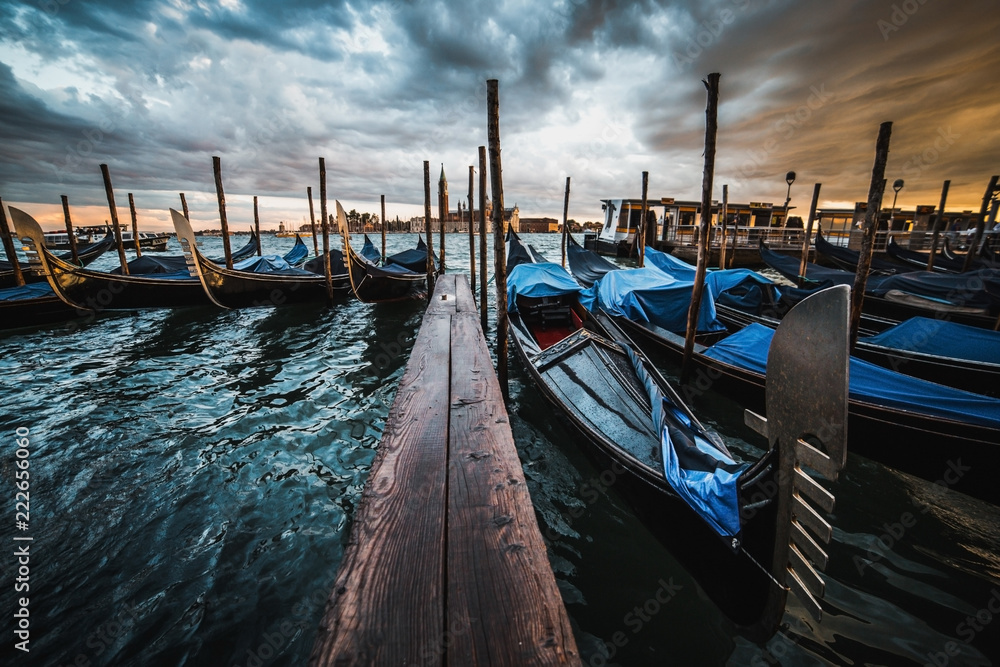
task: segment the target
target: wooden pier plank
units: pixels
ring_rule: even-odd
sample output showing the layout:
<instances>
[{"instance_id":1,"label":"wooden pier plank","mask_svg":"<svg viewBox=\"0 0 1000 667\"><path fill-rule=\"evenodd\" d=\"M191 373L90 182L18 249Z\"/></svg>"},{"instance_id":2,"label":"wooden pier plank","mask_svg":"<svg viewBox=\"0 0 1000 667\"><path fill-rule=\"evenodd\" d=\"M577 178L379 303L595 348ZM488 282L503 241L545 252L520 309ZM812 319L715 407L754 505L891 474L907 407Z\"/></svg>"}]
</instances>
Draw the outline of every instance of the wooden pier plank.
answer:
<instances>
[{"instance_id":1,"label":"wooden pier plank","mask_svg":"<svg viewBox=\"0 0 1000 667\"><path fill-rule=\"evenodd\" d=\"M450 316L447 312L451 303L427 312L402 379L351 531L351 536L316 640L310 665L426 664L440 642L444 603L443 580L449 367Z\"/></svg>"},{"instance_id":2,"label":"wooden pier plank","mask_svg":"<svg viewBox=\"0 0 1000 667\"><path fill-rule=\"evenodd\" d=\"M563 602L551 571L509 425L508 416L476 313L461 311L452 319L452 370L449 439L447 609L448 665L555 665L578 664L579 657Z\"/></svg>"},{"instance_id":3,"label":"wooden pier plank","mask_svg":"<svg viewBox=\"0 0 1000 667\"><path fill-rule=\"evenodd\" d=\"M310 665L580 665L578 652L567 615L550 568L514 444L498 383L466 276L442 275L438 280L397 393L356 517L341 566L310 659Z\"/></svg>"}]
</instances>

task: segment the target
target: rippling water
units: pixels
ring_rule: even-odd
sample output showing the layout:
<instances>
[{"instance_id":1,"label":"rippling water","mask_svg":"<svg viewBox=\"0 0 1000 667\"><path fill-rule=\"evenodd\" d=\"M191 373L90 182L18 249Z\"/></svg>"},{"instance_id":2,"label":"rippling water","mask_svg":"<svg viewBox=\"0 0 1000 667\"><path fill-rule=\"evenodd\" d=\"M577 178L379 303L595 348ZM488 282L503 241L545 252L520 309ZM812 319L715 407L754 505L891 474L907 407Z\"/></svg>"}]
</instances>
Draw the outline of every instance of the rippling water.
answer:
<instances>
[{"instance_id":1,"label":"rippling water","mask_svg":"<svg viewBox=\"0 0 1000 667\"><path fill-rule=\"evenodd\" d=\"M369 306L345 299L332 308L309 306L222 311L205 307L104 315L80 326L13 331L0 336L2 483L10 503L0 534L8 555L15 535L30 534L30 655L13 649L14 557L0 557L5 634L0 656L34 664L299 665L306 662L395 389L421 319L421 303ZM814 623L792 596L782 630L762 647L740 638L668 552L656 541L561 426L516 361L512 362L512 427L550 556L586 665L869 664L990 665L1000 660L1000 510L850 454L846 471L832 489L838 498L823 622ZM761 444L743 425L740 405L709 393L695 403L696 412L738 451L753 458ZM14 530L14 432L19 426L30 430L31 520L27 533ZM671 601L637 622L634 612L653 597L662 581L682 587ZM467 270L468 238L448 235L448 270ZM558 262L558 237L540 234L526 238ZM389 252L413 246L415 235L390 235ZM280 252L292 241L265 236L265 250ZM207 239L207 253L218 251L220 240Z\"/></svg>"}]
</instances>

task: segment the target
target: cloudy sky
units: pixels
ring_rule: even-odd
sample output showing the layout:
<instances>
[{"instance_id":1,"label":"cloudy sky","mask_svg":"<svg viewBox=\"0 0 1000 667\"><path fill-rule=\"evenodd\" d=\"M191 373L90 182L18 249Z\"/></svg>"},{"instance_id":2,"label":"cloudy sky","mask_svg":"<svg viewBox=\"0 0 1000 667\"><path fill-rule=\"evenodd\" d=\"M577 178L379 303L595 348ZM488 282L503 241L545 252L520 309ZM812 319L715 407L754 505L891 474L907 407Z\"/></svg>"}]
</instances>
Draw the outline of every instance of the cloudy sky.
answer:
<instances>
[{"instance_id":1,"label":"cloudy sky","mask_svg":"<svg viewBox=\"0 0 1000 667\"><path fill-rule=\"evenodd\" d=\"M134 192L142 228L169 229L167 207L179 207L178 191L186 193L196 228L218 224L211 156L221 156L231 225L251 222L250 196L260 195L263 224L307 219L306 186L318 197L318 156L326 159L329 197L377 213L380 194L386 194L390 217L423 214L422 161L431 161L433 182L444 163L453 204L467 192L468 166L478 162L478 146L486 144L486 79L499 79L505 203L519 205L522 216L561 216L565 178L572 176L570 218L599 219L601 198L640 196L641 171L649 171L651 195L700 200L706 93L700 80L713 71L722 73L715 197L728 182L731 201L784 201L786 170L797 171L792 205L807 209L813 183L823 183L821 205L846 207L866 198L879 122L894 121L887 179L905 178L899 205L937 204L943 179L951 179L949 209L977 209L1000 155L1000 8L995 0L810 0L565 0L545 1L317 0L127 0L0 0L0 197L56 227L61 223L60 195L68 194L76 222L98 222L108 217L99 164L109 164L121 217L127 219L127 192Z\"/></svg>"}]
</instances>

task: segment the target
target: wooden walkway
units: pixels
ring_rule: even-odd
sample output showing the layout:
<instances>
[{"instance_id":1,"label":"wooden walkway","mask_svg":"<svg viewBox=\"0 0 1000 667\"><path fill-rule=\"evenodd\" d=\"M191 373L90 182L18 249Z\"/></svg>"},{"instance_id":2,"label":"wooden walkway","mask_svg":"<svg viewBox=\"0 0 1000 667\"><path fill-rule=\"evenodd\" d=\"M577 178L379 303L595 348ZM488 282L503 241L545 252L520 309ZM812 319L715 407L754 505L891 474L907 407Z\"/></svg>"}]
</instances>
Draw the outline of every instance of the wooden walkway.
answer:
<instances>
[{"instance_id":1,"label":"wooden walkway","mask_svg":"<svg viewBox=\"0 0 1000 667\"><path fill-rule=\"evenodd\" d=\"M310 665L580 665L577 648L539 531L472 294L464 275L440 276L393 404L360 504L346 551L310 659Z\"/></svg>"}]
</instances>

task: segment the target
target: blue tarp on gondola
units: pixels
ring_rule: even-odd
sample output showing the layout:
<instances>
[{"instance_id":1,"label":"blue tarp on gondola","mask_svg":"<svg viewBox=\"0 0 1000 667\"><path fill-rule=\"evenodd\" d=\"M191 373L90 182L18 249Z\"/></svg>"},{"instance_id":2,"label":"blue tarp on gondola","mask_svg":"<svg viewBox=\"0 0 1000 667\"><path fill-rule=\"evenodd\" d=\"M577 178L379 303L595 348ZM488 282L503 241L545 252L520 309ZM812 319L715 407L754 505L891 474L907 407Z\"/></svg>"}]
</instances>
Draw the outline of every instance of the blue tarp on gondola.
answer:
<instances>
[{"instance_id":1,"label":"blue tarp on gondola","mask_svg":"<svg viewBox=\"0 0 1000 667\"><path fill-rule=\"evenodd\" d=\"M1000 284L1000 272L989 268L960 274L946 274L918 271L883 277L870 277L865 293L882 296L891 290L896 290L956 305L986 309L996 304L997 300L991 297L984 287L988 283Z\"/></svg>"},{"instance_id":2,"label":"blue tarp on gondola","mask_svg":"<svg viewBox=\"0 0 1000 667\"><path fill-rule=\"evenodd\" d=\"M385 265L397 264L415 272L426 272L427 266L427 247L422 238L418 238L416 249L405 250L385 258ZM435 254L432 250L431 255L434 268L438 269L438 261Z\"/></svg>"},{"instance_id":3,"label":"blue tarp on gondola","mask_svg":"<svg viewBox=\"0 0 1000 667\"><path fill-rule=\"evenodd\" d=\"M0 289L0 301L14 301L39 298L49 296L53 296L54 292L48 282L37 282L24 285Z\"/></svg>"},{"instance_id":4,"label":"blue tarp on gondola","mask_svg":"<svg viewBox=\"0 0 1000 667\"><path fill-rule=\"evenodd\" d=\"M647 263L678 279L693 281L696 271L696 267L672 255L657 250L646 245L645 252L645 259Z\"/></svg>"},{"instance_id":5,"label":"blue tarp on gondola","mask_svg":"<svg viewBox=\"0 0 1000 667\"><path fill-rule=\"evenodd\" d=\"M310 276L314 275L309 271L292 267L281 256L275 255L265 255L261 257L252 257L240 262L234 263L233 268L240 271L264 274L296 275L305 276Z\"/></svg>"},{"instance_id":6,"label":"blue tarp on gondola","mask_svg":"<svg viewBox=\"0 0 1000 667\"><path fill-rule=\"evenodd\" d=\"M580 293L582 289L562 266L552 263L529 263L516 265L507 277L507 299L509 312L517 312L516 297L521 296L532 298L538 298Z\"/></svg>"},{"instance_id":7,"label":"blue tarp on gondola","mask_svg":"<svg viewBox=\"0 0 1000 667\"><path fill-rule=\"evenodd\" d=\"M748 468L748 464L737 463L724 449L714 445L693 428L691 421L685 412L660 390L631 349L626 347L626 352L633 367L644 385L652 407L651 417L660 438L662 460L665 478L676 493L720 535L728 539L740 536L741 526L738 497L738 483L741 474Z\"/></svg>"},{"instance_id":8,"label":"blue tarp on gondola","mask_svg":"<svg viewBox=\"0 0 1000 667\"><path fill-rule=\"evenodd\" d=\"M655 268L610 271L597 283L581 295L580 301L589 311L599 307L610 315L623 317L636 322L649 322L674 333L686 331L687 315L690 306L693 282L678 280ZM724 331L725 327L716 319L716 310L712 299L706 298L701 301L699 312L698 332Z\"/></svg>"},{"instance_id":9,"label":"blue tarp on gondola","mask_svg":"<svg viewBox=\"0 0 1000 667\"><path fill-rule=\"evenodd\" d=\"M882 333L861 339L865 342L895 349L996 364L1000 364L1000 332L936 319L921 317L914 317L888 329Z\"/></svg>"},{"instance_id":10,"label":"blue tarp on gondola","mask_svg":"<svg viewBox=\"0 0 1000 667\"><path fill-rule=\"evenodd\" d=\"M373 264L378 265L381 260L381 254L379 250L375 248L374 244L367 234L365 234L363 246L359 254Z\"/></svg>"},{"instance_id":11,"label":"blue tarp on gondola","mask_svg":"<svg viewBox=\"0 0 1000 667\"><path fill-rule=\"evenodd\" d=\"M931 416L1000 429L1000 400L947 387L901 374L852 357L850 361L850 382L849 397L853 400ZM765 376L768 350L774 331L755 322L705 350L704 355L722 362L760 374Z\"/></svg>"},{"instance_id":12,"label":"blue tarp on gondola","mask_svg":"<svg viewBox=\"0 0 1000 667\"><path fill-rule=\"evenodd\" d=\"M714 300L739 309L745 312L760 312L763 305L775 303L782 296L773 281L751 270L741 268L724 270L709 270L705 277L705 286L707 294ZM696 267L680 259L647 246L645 250L647 263L677 279L694 281Z\"/></svg>"}]
</instances>

